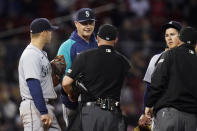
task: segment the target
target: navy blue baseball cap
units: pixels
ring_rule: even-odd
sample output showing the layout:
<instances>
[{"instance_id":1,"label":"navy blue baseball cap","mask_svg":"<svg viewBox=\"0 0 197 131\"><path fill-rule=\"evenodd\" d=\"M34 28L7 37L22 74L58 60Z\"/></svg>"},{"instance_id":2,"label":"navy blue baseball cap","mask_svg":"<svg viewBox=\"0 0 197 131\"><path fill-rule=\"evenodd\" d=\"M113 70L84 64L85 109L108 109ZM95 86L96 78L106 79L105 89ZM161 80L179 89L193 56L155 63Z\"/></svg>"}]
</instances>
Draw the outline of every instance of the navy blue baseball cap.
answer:
<instances>
[{"instance_id":1,"label":"navy blue baseball cap","mask_svg":"<svg viewBox=\"0 0 197 131\"><path fill-rule=\"evenodd\" d=\"M182 29L181 29L179 37L181 41L182 41L186 44L193 45L197 43L197 30L194 28L190 27L186 27Z\"/></svg>"},{"instance_id":2,"label":"navy blue baseball cap","mask_svg":"<svg viewBox=\"0 0 197 131\"><path fill-rule=\"evenodd\" d=\"M91 20L95 21L95 16L93 11L91 10L93 9L87 8L81 8L81 9L77 11L74 15L74 21L82 22L86 21Z\"/></svg>"},{"instance_id":3,"label":"navy blue baseball cap","mask_svg":"<svg viewBox=\"0 0 197 131\"><path fill-rule=\"evenodd\" d=\"M59 28L56 26L52 26L48 19L44 18L35 18L37 19L33 20L30 26L30 31L32 34L39 33L45 31L53 31Z\"/></svg>"},{"instance_id":4,"label":"navy blue baseball cap","mask_svg":"<svg viewBox=\"0 0 197 131\"><path fill-rule=\"evenodd\" d=\"M110 41L115 40L118 35L118 33L117 28L112 25L108 24L105 24L100 27L97 35L102 39L108 41Z\"/></svg>"},{"instance_id":5,"label":"navy blue baseball cap","mask_svg":"<svg viewBox=\"0 0 197 131\"><path fill-rule=\"evenodd\" d=\"M178 30L178 33L180 31L182 27L180 23L176 21L171 21L167 23L162 26L162 32L165 33L166 29L170 28L174 28Z\"/></svg>"}]
</instances>

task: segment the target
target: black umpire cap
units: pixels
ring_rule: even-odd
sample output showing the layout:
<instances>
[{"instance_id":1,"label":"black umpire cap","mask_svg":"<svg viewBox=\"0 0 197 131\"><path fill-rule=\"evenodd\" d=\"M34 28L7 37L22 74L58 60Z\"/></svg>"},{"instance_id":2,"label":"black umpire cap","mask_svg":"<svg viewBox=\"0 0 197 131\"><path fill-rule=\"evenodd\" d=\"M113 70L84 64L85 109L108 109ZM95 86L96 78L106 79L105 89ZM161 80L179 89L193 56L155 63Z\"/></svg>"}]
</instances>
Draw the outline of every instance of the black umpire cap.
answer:
<instances>
[{"instance_id":1,"label":"black umpire cap","mask_svg":"<svg viewBox=\"0 0 197 131\"><path fill-rule=\"evenodd\" d=\"M102 39L108 41L110 41L115 40L118 35L118 33L117 28L112 25L108 24L105 24L100 27L97 35Z\"/></svg>"},{"instance_id":2,"label":"black umpire cap","mask_svg":"<svg viewBox=\"0 0 197 131\"><path fill-rule=\"evenodd\" d=\"M180 35L179 36L181 41L182 41L186 44L193 45L197 43L197 30L191 27L186 27L182 29L181 28Z\"/></svg>"},{"instance_id":3,"label":"black umpire cap","mask_svg":"<svg viewBox=\"0 0 197 131\"><path fill-rule=\"evenodd\" d=\"M174 28L178 30L178 33L180 31L182 27L180 23L176 21L171 21L167 23L162 26L162 32L165 33L166 29L170 28Z\"/></svg>"},{"instance_id":4,"label":"black umpire cap","mask_svg":"<svg viewBox=\"0 0 197 131\"><path fill-rule=\"evenodd\" d=\"M82 22L86 21L91 20L95 21L95 16L93 11L91 10L93 9L87 8L81 8L81 9L77 11L74 15L73 20L74 18L74 21Z\"/></svg>"},{"instance_id":5,"label":"black umpire cap","mask_svg":"<svg viewBox=\"0 0 197 131\"><path fill-rule=\"evenodd\" d=\"M44 18L35 18L37 19L33 20L30 26L30 31L32 34L39 33L45 31L53 31L59 28L56 26L52 26L48 19Z\"/></svg>"}]
</instances>

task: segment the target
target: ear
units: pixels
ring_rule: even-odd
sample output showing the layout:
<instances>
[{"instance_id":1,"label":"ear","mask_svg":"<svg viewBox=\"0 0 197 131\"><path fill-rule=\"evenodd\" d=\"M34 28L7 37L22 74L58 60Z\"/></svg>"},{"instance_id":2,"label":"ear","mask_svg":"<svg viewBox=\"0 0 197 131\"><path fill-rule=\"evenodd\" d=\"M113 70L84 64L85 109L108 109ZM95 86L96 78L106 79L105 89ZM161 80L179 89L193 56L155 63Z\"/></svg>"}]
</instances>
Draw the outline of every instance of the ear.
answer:
<instances>
[{"instance_id":1,"label":"ear","mask_svg":"<svg viewBox=\"0 0 197 131\"><path fill-rule=\"evenodd\" d=\"M44 31L42 32L43 36L47 36L48 35L48 31Z\"/></svg>"},{"instance_id":2,"label":"ear","mask_svg":"<svg viewBox=\"0 0 197 131\"><path fill-rule=\"evenodd\" d=\"M40 34L40 36L43 36L41 37L45 36L46 32L44 31L43 30Z\"/></svg>"}]
</instances>

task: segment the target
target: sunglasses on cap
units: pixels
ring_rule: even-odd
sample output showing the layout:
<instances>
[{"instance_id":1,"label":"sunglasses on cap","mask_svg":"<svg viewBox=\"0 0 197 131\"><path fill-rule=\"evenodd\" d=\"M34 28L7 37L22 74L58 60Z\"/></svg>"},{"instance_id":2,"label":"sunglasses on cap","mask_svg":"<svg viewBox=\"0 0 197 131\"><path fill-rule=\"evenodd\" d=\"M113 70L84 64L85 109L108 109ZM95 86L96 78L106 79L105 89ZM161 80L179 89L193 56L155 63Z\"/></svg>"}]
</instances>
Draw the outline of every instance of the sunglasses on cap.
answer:
<instances>
[{"instance_id":1,"label":"sunglasses on cap","mask_svg":"<svg viewBox=\"0 0 197 131\"><path fill-rule=\"evenodd\" d=\"M90 20L86 21L80 22L79 23L84 26L87 25L92 25L94 22L94 20Z\"/></svg>"}]
</instances>

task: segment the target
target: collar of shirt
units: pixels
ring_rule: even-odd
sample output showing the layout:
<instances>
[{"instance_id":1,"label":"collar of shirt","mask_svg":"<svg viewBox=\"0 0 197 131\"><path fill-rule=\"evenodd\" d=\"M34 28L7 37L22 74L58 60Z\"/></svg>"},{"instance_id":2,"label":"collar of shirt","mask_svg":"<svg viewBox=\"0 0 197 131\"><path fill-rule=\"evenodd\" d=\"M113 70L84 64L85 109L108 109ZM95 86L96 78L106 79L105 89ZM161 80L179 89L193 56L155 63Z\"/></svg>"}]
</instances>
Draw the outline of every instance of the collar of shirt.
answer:
<instances>
[{"instance_id":1,"label":"collar of shirt","mask_svg":"<svg viewBox=\"0 0 197 131\"><path fill-rule=\"evenodd\" d=\"M97 48L102 49L110 49L114 50L114 47L110 45L101 45Z\"/></svg>"},{"instance_id":2,"label":"collar of shirt","mask_svg":"<svg viewBox=\"0 0 197 131\"><path fill-rule=\"evenodd\" d=\"M42 51L31 43L30 43L28 47L31 48L32 48L38 52L42 53L44 56L48 57L46 52L42 50Z\"/></svg>"},{"instance_id":3,"label":"collar of shirt","mask_svg":"<svg viewBox=\"0 0 197 131\"><path fill-rule=\"evenodd\" d=\"M185 47L195 52L195 48L194 45L183 44L179 47L183 46L181 47Z\"/></svg>"}]
</instances>

